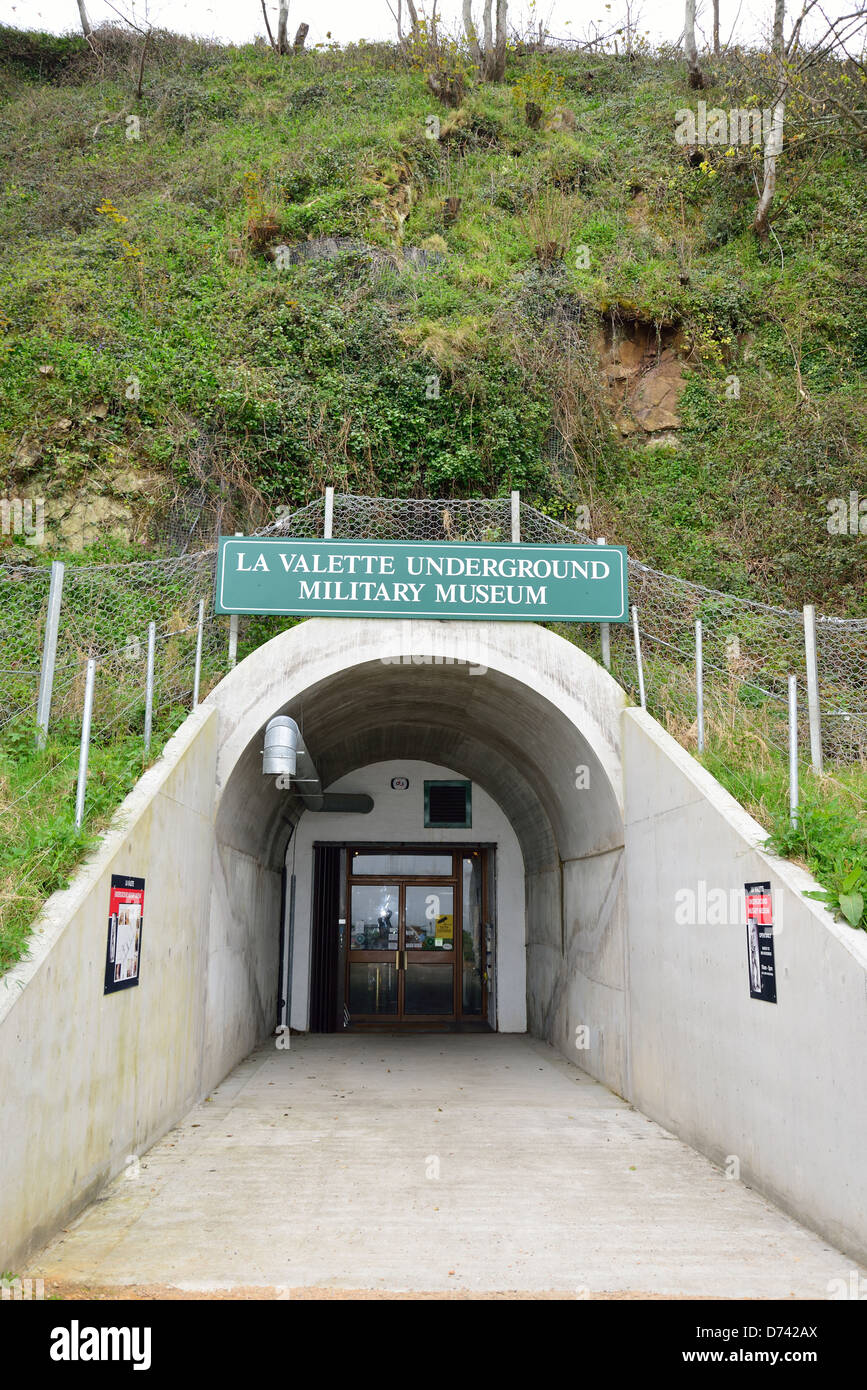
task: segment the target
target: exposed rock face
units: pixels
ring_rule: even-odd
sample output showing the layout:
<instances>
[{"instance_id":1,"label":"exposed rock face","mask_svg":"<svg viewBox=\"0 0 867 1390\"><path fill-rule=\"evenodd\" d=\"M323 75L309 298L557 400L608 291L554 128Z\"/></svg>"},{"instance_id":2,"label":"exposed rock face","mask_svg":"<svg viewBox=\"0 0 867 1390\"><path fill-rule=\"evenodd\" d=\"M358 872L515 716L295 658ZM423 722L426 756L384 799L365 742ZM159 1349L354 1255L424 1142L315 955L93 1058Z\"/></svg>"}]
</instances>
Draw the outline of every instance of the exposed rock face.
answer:
<instances>
[{"instance_id":1,"label":"exposed rock face","mask_svg":"<svg viewBox=\"0 0 867 1390\"><path fill-rule=\"evenodd\" d=\"M164 507L170 491L165 475L138 467L122 450L112 450L114 457L101 454L88 466L74 445L82 443L78 437L66 448L56 448L61 436L68 440L72 422L64 418L58 421L44 443L31 436L24 437L17 446L10 471L10 484L23 496L44 499L48 542L76 552L92 544L111 537L127 542L147 541L156 508ZM108 407L100 405L89 410L88 417L102 420L108 412ZM45 446L49 439L54 447L49 451Z\"/></svg>"},{"instance_id":2,"label":"exposed rock face","mask_svg":"<svg viewBox=\"0 0 867 1390\"><path fill-rule=\"evenodd\" d=\"M640 426L648 433L678 428L681 423L677 408L683 385L683 365L671 347L662 352L657 363L640 376L631 396L632 411Z\"/></svg>"},{"instance_id":3,"label":"exposed rock face","mask_svg":"<svg viewBox=\"0 0 867 1390\"><path fill-rule=\"evenodd\" d=\"M46 516L49 523L55 525L58 537L63 547L76 552L87 546L110 536L127 541L131 538L132 518L128 507L115 498L83 493L74 497L67 496L46 500Z\"/></svg>"},{"instance_id":4,"label":"exposed rock face","mask_svg":"<svg viewBox=\"0 0 867 1390\"><path fill-rule=\"evenodd\" d=\"M597 344L615 411L616 424L622 436L658 436L663 432L677 430L681 423L678 406L683 387L686 368L681 355L682 342L679 333L672 327L661 327L637 319L630 321L607 324Z\"/></svg>"}]
</instances>

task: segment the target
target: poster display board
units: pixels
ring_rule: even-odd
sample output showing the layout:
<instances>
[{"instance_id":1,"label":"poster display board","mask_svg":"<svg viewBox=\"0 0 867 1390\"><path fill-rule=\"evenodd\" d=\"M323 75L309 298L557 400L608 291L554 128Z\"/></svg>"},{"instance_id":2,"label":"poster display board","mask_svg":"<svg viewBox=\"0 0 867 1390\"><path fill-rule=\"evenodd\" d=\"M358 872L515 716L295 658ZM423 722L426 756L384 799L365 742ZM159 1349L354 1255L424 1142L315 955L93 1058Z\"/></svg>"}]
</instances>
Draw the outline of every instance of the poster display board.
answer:
<instances>
[{"instance_id":1,"label":"poster display board","mask_svg":"<svg viewBox=\"0 0 867 1390\"><path fill-rule=\"evenodd\" d=\"M751 998L777 1003L775 967L771 882L745 883L747 947L750 994Z\"/></svg>"},{"instance_id":2,"label":"poster display board","mask_svg":"<svg viewBox=\"0 0 867 1390\"><path fill-rule=\"evenodd\" d=\"M109 908L104 990L106 994L135 986L139 983L144 906L145 879L123 875L112 875Z\"/></svg>"}]
</instances>

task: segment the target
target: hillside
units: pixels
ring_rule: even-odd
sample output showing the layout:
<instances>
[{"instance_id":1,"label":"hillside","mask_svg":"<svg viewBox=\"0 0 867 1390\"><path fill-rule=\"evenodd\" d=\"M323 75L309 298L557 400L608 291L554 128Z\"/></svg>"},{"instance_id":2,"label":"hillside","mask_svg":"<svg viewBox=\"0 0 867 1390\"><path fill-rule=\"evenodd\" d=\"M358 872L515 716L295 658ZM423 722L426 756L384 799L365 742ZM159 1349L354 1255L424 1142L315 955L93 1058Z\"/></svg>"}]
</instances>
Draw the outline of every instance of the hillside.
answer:
<instances>
[{"instance_id":1,"label":"hillside","mask_svg":"<svg viewBox=\"0 0 867 1390\"><path fill-rule=\"evenodd\" d=\"M867 755L867 316L865 147L834 106L792 94L769 237L752 232L763 150L748 143L678 144L679 111L766 106L774 91L763 55L737 50L707 64L714 86L690 92L681 53L511 52L503 84L479 84L456 49L446 50L458 104L435 100L424 67L388 45L337 48L281 59L265 47L228 48L157 33L147 47L139 98L140 39L102 29L96 56L82 40L0 28L0 465L3 471L0 594L0 971L21 956L38 907L66 878L192 705L198 602L205 604L202 693L227 673L227 621L210 613L214 535L255 528L310 504L309 523L325 488L372 498L505 498L515 488L541 539L600 534L663 574L642 574L639 594L649 710L768 827L774 848L807 864L865 926ZM47 749L34 750L34 721L51 559L68 560L59 667ZM802 617L796 610L809 601L832 619L819 626L825 774L809 769ZM85 827L75 828L74 807L86 656L99 660ZM793 826L788 802L787 673L801 673L801 806ZM631 630L612 631L612 672L633 700L640 698ZM153 742L145 752L145 646L149 622L159 629ZM706 745L697 744L694 620L704 621ZM17 533L15 506L45 498L45 539ZM241 620L240 657L276 630L271 619ZM827 59L813 68L833 96L854 78ZM601 659L597 627L563 631Z\"/></svg>"},{"instance_id":2,"label":"hillside","mask_svg":"<svg viewBox=\"0 0 867 1390\"><path fill-rule=\"evenodd\" d=\"M867 293L862 246L867 203L864 150L793 111L771 236L764 244L750 231L760 150L742 146L695 151L676 144L676 111L694 105L680 55L512 54L504 85L469 85L457 111L441 106L395 50L384 46L320 52L282 61L265 48L229 49L157 35L146 60L141 100L134 96L139 41L108 34L97 64L83 42L1 31L3 393L0 446L9 495L46 497L52 545L65 549L171 544L185 500L206 498L226 530L309 500L325 485L377 495L498 495L513 487L546 512L568 520L576 516L649 563L724 590L846 615L865 614L864 538L828 533L829 502L866 488ZM765 101L760 61L742 53L720 61L707 106ZM529 98L544 112L537 130L524 119Z\"/></svg>"}]
</instances>

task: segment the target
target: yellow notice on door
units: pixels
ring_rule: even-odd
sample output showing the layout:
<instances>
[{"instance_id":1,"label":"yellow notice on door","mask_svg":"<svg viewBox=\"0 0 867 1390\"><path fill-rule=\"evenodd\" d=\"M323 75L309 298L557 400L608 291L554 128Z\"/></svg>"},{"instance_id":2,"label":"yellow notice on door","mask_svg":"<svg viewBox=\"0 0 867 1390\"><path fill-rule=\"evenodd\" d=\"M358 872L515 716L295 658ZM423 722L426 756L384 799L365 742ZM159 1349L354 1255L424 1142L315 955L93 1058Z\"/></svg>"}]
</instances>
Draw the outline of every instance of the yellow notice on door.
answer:
<instances>
[{"instance_id":1,"label":"yellow notice on door","mask_svg":"<svg viewBox=\"0 0 867 1390\"><path fill-rule=\"evenodd\" d=\"M454 935L452 914L444 914L436 918L436 927L435 936L439 939L452 941Z\"/></svg>"}]
</instances>

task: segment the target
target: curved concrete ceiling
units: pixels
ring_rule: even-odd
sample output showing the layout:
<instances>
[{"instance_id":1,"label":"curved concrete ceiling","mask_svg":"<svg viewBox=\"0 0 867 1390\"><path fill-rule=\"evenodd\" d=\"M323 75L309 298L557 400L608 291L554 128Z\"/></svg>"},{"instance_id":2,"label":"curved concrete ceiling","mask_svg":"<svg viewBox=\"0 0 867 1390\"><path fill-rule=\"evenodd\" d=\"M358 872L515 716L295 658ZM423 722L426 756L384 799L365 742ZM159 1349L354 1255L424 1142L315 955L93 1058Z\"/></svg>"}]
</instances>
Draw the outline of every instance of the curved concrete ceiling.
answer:
<instances>
[{"instance_id":1,"label":"curved concrete ceiling","mask_svg":"<svg viewBox=\"0 0 867 1390\"><path fill-rule=\"evenodd\" d=\"M470 674L471 666L448 664L392 664L382 659L351 662L304 686L304 664L293 661L283 680L269 678L270 698L259 688L242 709L246 720L256 719L255 731L225 770L218 811L218 836L224 842L277 868L293 825L304 809L297 797L261 774L263 726L274 714L287 713L298 721L325 788L350 772L389 758L412 757L438 762L479 783L500 804L516 831L529 871L623 845L623 830L617 791L610 778L610 747L605 749L607 768L580 726L541 689L546 683L530 652L523 680L488 665L483 673ZM558 647L556 655L574 668L570 675L579 683L591 667L593 681L601 670L576 648L542 629L527 625ZM252 655L209 698L213 699L263 653L276 644L289 657L292 639L314 624L302 624ZM229 716L232 701L215 699ZM247 669L247 697L256 672ZM268 704L282 692L283 702ZM251 713L259 699L258 717Z\"/></svg>"}]
</instances>

